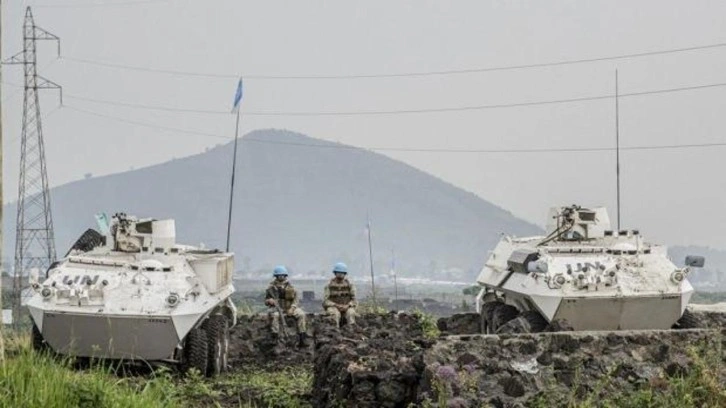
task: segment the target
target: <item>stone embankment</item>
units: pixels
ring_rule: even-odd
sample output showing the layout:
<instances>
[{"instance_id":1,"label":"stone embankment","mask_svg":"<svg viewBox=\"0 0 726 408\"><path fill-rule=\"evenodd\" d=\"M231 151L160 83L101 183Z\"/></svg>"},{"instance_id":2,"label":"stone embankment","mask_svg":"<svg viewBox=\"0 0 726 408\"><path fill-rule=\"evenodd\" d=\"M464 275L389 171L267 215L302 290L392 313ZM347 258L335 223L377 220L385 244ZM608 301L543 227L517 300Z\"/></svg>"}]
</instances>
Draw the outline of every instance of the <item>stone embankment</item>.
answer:
<instances>
[{"instance_id":1,"label":"stone embankment","mask_svg":"<svg viewBox=\"0 0 726 408\"><path fill-rule=\"evenodd\" d=\"M242 369L246 366L282 368L289 365L312 364L314 355L318 355L317 351L332 342L345 344L375 342L377 338L389 338L393 340L405 342L422 336L421 324L413 315L392 313L387 315L369 314L358 317L356 327L350 328L345 326L341 329L336 328L326 315L307 314L307 347L299 347L295 319L291 317L286 318L288 337L281 336L279 343L271 334L271 320L267 314L260 314L240 316L237 324L230 333L229 360L232 369Z\"/></svg>"},{"instance_id":2,"label":"stone embankment","mask_svg":"<svg viewBox=\"0 0 726 408\"><path fill-rule=\"evenodd\" d=\"M437 322L438 329L444 334L450 335L467 334L476 334L481 332L480 328L481 320L479 314L475 313L463 313L461 314L456 314L446 317L439 318ZM704 328L715 328L726 327L726 304L720 304L718 305L693 305L689 307L699 322L698 326ZM565 330L546 330L549 331L567 331Z\"/></svg>"},{"instance_id":3,"label":"stone embankment","mask_svg":"<svg viewBox=\"0 0 726 408\"><path fill-rule=\"evenodd\" d=\"M389 314L391 315L367 316L363 324L338 330L329 327L323 328L316 333L315 344L313 399L313 407L324 407L353 406L363 408L367 407L408 406L408 403L415 400L422 373L425 368L422 350L432 347L434 340L425 338L420 320L415 316L407 314Z\"/></svg>"},{"instance_id":4,"label":"stone embankment","mask_svg":"<svg viewBox=\"0 0 726 408\"><path fill-rule=\"evenodd\" d=\"M721 351L726 344L726 330L668 330L662 331L581 332L544 333L532 335L463 335L444 338L424 353L424 369L417 400L446 401L449 406L466 407L485 402L494 407L506 407L527 405L539 400L555 406L567 405L568 401L579 400L589 397L595 399L622 394L627 395L646 385L656 385L674 376L687 374L698 361L694 348L718 351L714 357L726 363L726 355Z\"/></svg>"},{"instance_id":5,"label":"stone embankment","mask_svg":"<svg viewBox=\"0 0 726 408\"><path fill-rule=\"evenodd\" d=\"M538 402L557 405L584 398L598 399L633 391L645 386L656 387L671 377L686 374L708 357L717 360L726 368L726 332L720 327L726 319L722 314L697 312L707 329L687 330L601 332L567 332L515 335L479 335L476 316L466 314L439 321L439 328L458 335L443 335L436 339L425 338L420 319L412 315L396 314L376 317L357 327L339 330L319 324L315 331L313 406L318 407L407 407L412 403L418 406L476 407L484 403L496 407L528 406ZM722 385L726 387L726 371L715 373Z\"/></svg>"},{"instance_id":6,"label":"stone embankment","mask_svg":"<svg viewBox=\"0 0 726 408\"><path fill-rule=\"evenodd\" d=\"M238 370L250 366L260 367L275 366L279 368L290 365L312 363L313 327L319 325L325 316L308 314L307 321L308 347L299 348L295 319L291 317L286 318L288 337L281 336L280 340L285 347L280 347L277 340L272 336L270 317L266 314L245 315L238 318L238 323L230 332L229 360L232 370Z\"/></svg>"}]
</instances>

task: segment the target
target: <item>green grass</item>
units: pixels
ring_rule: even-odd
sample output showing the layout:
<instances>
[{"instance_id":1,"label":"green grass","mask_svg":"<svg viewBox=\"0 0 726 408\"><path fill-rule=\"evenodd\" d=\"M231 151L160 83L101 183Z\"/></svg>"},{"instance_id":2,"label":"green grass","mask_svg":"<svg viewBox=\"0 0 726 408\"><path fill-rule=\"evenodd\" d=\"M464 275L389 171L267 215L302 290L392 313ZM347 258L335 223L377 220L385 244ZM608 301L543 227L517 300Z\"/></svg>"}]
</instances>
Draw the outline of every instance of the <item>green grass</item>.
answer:
<instances>
[{"instance_id":1,"label":"green grass","mask_svg":"<svg viewBox=\"0 0 726 408\"><path fill-rule=\"evenodd\" d=\"M647 387L630 395L616 396L597 405L606 407L641 408L686 408L709 407L726 407L726 391L722 388L720 381L723 376L723 369L719 350L709 350L705 351L693 348L688 351L694 362L690 372L685 375L668 378L660 377L651 381ZM595 407L595 405L589 404L580 407L585 408Z\"/></svg>"},{"instance_id":2,"label":"green grass","mask_svg":"<svg viewBox=\"0 0 726 408\"><path fill-rule=\"evenodd\" d=\"M569 395L562 394L560 389L553 388L551 392L544 393L531 403L530 407L543 408L556 405L572 408L684 408L726 407L726 391L721 385L724 380L724 371L721 348L699 345L690 347L687 354L694 362L687 373L670 377L663 375L653 378L638 390L624 393L611 387L612 376L616 370L610 370L610 373L593 386L593 390L582 398L577 398L575 390L580 386L574 384ZM608 388L608 392L602 397L599 392ZM565 395L565 401L561 398Z\"/></svg>"},{"instance_id":3,"label":"green grass","mask_svg":"<svg viewBox=\"0 0 726 408\"><path fill-rule=\"evenodd\" d=\"M221 402L228 406L234 406L254 408L270 407L281 408L308 408L312 406L309 400L313 382L312 367L306 366L292 366L277 370L271 369L250 369L223 376L215 380L210 389L200 394L192 395L185 391L185 400L189 401L191 406L206 406ZM189 390L189 383L183 389Z\"/></svg>"},{"instance_id":4,"label":"green grass","mask_svg":"<svg viewBox=\"0 0 726 408\"><path fill-rule=\"evenodd\" d=\"M68 361L30 350L27 337L6 337L7 358L0 366L0 408L40 407L44 408L69 407L176 407L181 405L173 391L174 387L169 376L155 376L140 382L133 379L121 379L115 376L106 369L99 367L83 370L74 370Z\"/></svg>"},{"instance_id":5,"label":"green grass","mask_svg":"<svg viewBox=\"0 0 726 408\"><path fill-rule=\"evenodd\" d=\"M312 384L312 368L308 366L299 366L276 369L249 369L211 379L204 378L196 370L182 377L175 374L169 369L162 368L147 376L131 376L120 378L108 365L94 364L89 368L75 369L70 360L31 350L28 335L6 335L4 336L7 355L5 361L0 363L0 408L40 407L45 408L78 407L83 408L162 407L179 408L205 406L255 408L271 407L288 408L311 408L309 401Z\"/></svg>"},{"instance_id":6,"label":"green grass","mask_svg":"<svg viewBox=\"0 0 726 408\"><path fill-rule=\"evenodd\" d=\"M368 300L359 302L355 312L359 315L372 314L384 316L390 313L392 311L387 308L383 304L379 302L375 302L375 303L371 300Z\"/></svg>"}]
</instances>

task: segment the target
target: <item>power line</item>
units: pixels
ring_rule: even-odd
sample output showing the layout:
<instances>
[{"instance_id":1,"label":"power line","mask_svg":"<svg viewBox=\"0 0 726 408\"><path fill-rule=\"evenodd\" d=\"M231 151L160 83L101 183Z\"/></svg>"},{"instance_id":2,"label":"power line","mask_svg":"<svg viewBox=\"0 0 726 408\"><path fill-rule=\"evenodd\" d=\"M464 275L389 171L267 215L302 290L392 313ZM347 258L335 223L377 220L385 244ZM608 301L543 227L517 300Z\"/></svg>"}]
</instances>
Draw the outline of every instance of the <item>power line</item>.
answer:
<instances>
[{"instance_id":1,"label":"power line","mask_svg":"<svg viewBox=\"0 0 726 408\"><path fill-rule=\"evenodd\" d=\"M101 113L87 110L67 105L64 105L64 109L68 109L85 114L104 118L124 123L160 130L172 131L172 132L188 134L211 137L226 139L231 139L231 137L205 132L187 130L178 128L164 126L150 123L131 120Z\"/></svg>"},{"instance_id":2,"label":"power line","mask_svg":"<svg viewBox=\"0 0 726 408\"><path fill-rule=\"evenodd\" d=\"M609 152L614 151L615 147L549 148L507 149L437 149L394 147L364 147L336 144L320 144L264 140L245 137L239 139L244 142L294 146L312 148L358 150L364 150L386 152L440 153L487 153L491 154L504 153L508 154L515 153L563 153L586 152ZM100 117L118 122L160 130L232 140L231 136L189 130L130 120L115 116L86 110L67 105L63 107L84 114ZM717 147L726 147L726 142L714 142L712 143L656 145L648 145L621 147L620 151L666 150Z\"/></svg>"},{"instance_id":3,"label":"power line","mask_svg":"<svg viewBox=\"0 0 726 408\"><path fill-rule=\"evenodd\" d=\"M422 77L466 74L550 67L562 66L596 62L620 60L695 51L721 48L726 47L726 42L713 44L658 50L616 55L527 64L458 69L431 71L414 71L395 73L382 73L335 75L274 75L246 74L241 76L247 79L272 80L321 80L389 78ZM80 63L105 67L180 76L232 79L240 78L240 74L228 73L208 73L189 71L143 67L103 61L71 57L63 57L64 60Z\"/></svg>"},{"instance_id":4,"label":"power line","mask_svg":"<svg viewBox=\"0 0 726 408\"><path fill-rule=\"evenodd\" d=\"M138 71L180 76L196 77L231 79L230 78L238 79L241 75L237 74L226 74L204 73L188 71L184 71L164 69L150 68L100 61L64 56L63 55L62 60L67 61L110 68ZM246 79L264 79L256 76L245 76ZM279 78L282 79L292 79L290 78Z\"/></svg>"},{"instance_id":5,"label":"power line","mask_svg":"<svg viewBox=\"0 0 726 408\"><path fill-rule=\"evenodd\" d=\"M220 115L222 114L227 115L231 114L229 110L224 111L220 110L210 110L186 108L182 108L156 105L149 105L117 101L106 100L86 97L75 95L71 95L65 94L64 96L69 99L73 99L81 101L105 105L118 106L136 109L140 109L162 111L186 113L195 113Z\"/></svg>"},{"instance_id":6,"label":"power line","mask_svg":"<svg viewBox=\"0 0 726 408\"><path fill-rule=\"evenodd\" d=\"M108 2L69 3L61 4L37 4L32 6L36 8L93 8L102 7L125 6L129 6L160 3L169 3L169 0L132 0L128 1Z\"/></svg>"},{"instance_id":7,"label":"power line","mask_svg":"<svg viewBox=\"0 0 726 408\"><path fill-rule=\"evenodd\" d=\"M615 98L614 94L592 96L550 100L530 101L484 105L414 109L388 110L362 111L254 111L243 112L245 116L353 116L412 114L458 112L521 107L561 104L610 99ZM209 114L219 115L223 114L228 115L230 111L216 110L206 110L130 103L98 99L65 94L66 98L94 103L138 109L174 112ZM622 98L671 93L725 87L726 82L691 86L625 93L618 95Z\"/></svg>"},{"instance_id":8,"label":"power line","mask_svg":"<svg viewBox=\"0 0 726 408\"><path fill-rule=\"evenodd\" d=\"M354 149L377 151L410 152L419 153L514 153L562 153L615 151L616 147L563 148L544 148L522 149L437 149L415 148L377 147L363 147L340 145L329 145L311 144L291 142L269 141L257 139L243 138L242 140L247 142L275 144L319 148ZM661 150L684 149L714 147L721 147L726 146L726 142L716 142L712 143L692 144L649 145L625 147L621 147L620 150L630 150L634 151L649 150Z\"/></svg>"}]
</instances>

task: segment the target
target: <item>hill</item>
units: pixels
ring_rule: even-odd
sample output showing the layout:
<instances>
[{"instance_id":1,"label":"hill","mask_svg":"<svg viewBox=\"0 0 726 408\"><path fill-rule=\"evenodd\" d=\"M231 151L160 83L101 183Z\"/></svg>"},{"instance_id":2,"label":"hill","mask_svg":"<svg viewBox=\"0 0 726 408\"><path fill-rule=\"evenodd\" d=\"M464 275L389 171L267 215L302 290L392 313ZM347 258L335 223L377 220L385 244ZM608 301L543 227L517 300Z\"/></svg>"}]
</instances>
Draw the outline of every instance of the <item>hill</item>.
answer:
<instances>
[{"instance_id":1,"label":"hill","mask_svg":"<svg viewBox=\"0 0 726 408\"><path fill-rule=\"evenodd\" d=\"M260 130L248 134L239 145L231 247L237 255L237 268L247 272L261 269L267 273L274 264L285 263L298 273L325 270L337 260L348 261L355 273L368 274L368 255L366 221L369 214L372 223L374 260L378 271L389 271L393 250L398 273L421 278L435 274L439 278L472 279L502 232L524 235L538 232L539 228L476 196L412 167L376 153L281 130ZM53 188L51 193L58 254L62 255L77 236L94 223L92 214L121 212L159 218L176 218L178 241L223 248L225 243L232 151L232 142L196 155L133 171L81 180ZM12 260L15 225L14 216L6 216L5 261ZM15 214L15 205L6 205L5 215Z\"/></svg>"}]
</instances>

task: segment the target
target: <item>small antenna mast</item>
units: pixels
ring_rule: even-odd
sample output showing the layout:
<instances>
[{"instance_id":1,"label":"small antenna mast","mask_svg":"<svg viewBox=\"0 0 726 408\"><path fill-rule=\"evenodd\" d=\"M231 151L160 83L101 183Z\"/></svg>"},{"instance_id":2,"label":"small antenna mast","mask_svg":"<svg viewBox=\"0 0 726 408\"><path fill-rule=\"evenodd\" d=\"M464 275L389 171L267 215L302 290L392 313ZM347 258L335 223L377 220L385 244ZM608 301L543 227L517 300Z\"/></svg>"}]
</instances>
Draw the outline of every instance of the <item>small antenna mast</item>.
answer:
<instances>
[{"instance_id":1,"label":"small antenna mast","mask_svg":"<svg viewBox=\"0 0 726 408\"><path fill-rule=\"evenodd\" d=\"M394 298L397 306L398 304L398 298L397 277L396 265L395 254L395 249L392 248L391 253L392 253L391 268L391 272L393 276L394 282Z\"/></svg>"},{"instance_id":2,"label":"small antenna mast","mask_svg":"<svg viewBox=\"0 0 726 408\"><path fill-rule=\"evenodd\" d=\"M615 73L615 122L616 144L616 174L617 206L617 226L619 231L621 228L621 212L620 185L620 161L619 138L619 106L618 77L618 71L616 68Z\"/></svg>"},{"instance_id":3,"label":"small antenna mast","mask_svg":"<svg viewBox=\"0 0 726 408\"><path fill-rule=\"evenodd\" d=\"M372 248L371 225L370 216L371 215L367 214L367 221L366 225L368 241L369 259L370 264L371 284L372 298L374 306L377 306L376 292L375 285L374 268L373 261Z\"/></svg>"}]
</instances>

